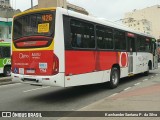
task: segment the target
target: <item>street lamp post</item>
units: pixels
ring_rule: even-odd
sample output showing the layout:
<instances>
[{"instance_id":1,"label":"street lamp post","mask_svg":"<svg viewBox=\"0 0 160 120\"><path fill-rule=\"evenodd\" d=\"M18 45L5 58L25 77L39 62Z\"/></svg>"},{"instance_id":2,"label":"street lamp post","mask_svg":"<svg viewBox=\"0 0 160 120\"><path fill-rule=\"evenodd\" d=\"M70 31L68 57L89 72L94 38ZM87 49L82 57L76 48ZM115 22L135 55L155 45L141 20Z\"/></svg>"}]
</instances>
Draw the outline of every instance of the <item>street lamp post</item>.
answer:
<instances>
[{"instance_id":1,"label":"street lamp post","mask_svg":"<svg viewBox=\"0 0 160 120\"><path fill-rule=\"evenodd\" d=\"M33 0L31 0L31 9L33 9Z\"/></svg>"}]
</instances>

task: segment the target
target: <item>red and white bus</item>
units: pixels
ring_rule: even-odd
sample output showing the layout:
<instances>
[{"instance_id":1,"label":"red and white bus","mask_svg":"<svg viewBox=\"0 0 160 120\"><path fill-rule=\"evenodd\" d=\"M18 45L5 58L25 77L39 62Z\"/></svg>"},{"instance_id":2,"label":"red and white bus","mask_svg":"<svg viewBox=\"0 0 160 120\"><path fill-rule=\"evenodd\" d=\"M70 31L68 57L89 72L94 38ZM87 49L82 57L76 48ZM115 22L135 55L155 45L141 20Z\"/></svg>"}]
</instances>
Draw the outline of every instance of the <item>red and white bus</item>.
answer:
<instances>
[{"instance_id":1,"label":"red and white bus","mask_svg":"<svg viewBox=\"0 0 160 120\"><path fill-rule=\"evenodd\" d=\"M13 24L12 49L12 78L14 82L19 82L32 84L37 85L57 86L66 87L109 82L110 87L113 88L117 87L120 78L126 77L132 75L142 73L148 74L149 70L157 68L156 47L155 40L152 36L136 32L126 27L118 25L108 21L98 19L94 17L88 16L68 10L61 8L48 8L46 9L40 9L28 11L19 14L14 17Z\"/></svg>"}]
</instances>

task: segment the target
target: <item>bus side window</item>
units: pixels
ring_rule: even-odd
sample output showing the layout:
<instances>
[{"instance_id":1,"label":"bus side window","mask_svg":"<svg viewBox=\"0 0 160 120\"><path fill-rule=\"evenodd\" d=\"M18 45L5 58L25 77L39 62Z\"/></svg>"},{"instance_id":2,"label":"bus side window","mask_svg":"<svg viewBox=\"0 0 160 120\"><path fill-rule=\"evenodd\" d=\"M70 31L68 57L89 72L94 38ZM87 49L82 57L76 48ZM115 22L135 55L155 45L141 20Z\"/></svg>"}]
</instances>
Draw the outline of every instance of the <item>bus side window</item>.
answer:
<instances>
[{"instance_id":1,"label":"bus side window","mask_svg":"<svg viewBox=\"0 0 160 120\"><path fill-rule=\"evenodd\" d=\"M138 34L137 38L137 42L138 46L137 44L138 50L140 52L146 52L146 38L142 36L139 36Z\"/></svg>"},{"instance_id":2,"label":"bus side window","mask_svg":"<svg viewBox=\"0 0 160 120\"><path fill-rule=\"evenodd\" d=\"M97 43L99 49L113 49L113 30L110 28L97 25L96 28Z\"/></svg>"},{"instance_id":3,"label":"bus side window","mask_svg":"<svg viewBox=\"0 0 160 120\"><path fill-rule=\"evenodd\" d=\"M77 34L76 39L76 47L81 47L82 45L82 35L81 34Z\"/></svg>"},{"instance_id":4,"label":"bus side window","mask_svg":"<svg viewBox=\"0 0 160 120\"><path fill-rule=\"evenodd\" d=\"M98 48L103 49L104 49L104 42L103 44L104 40L104 27L98 26L96 26L96 32L97 42Z\"/></svg>"},{"instance_id":5,"label":"bus side window","mask_svg":"<svg viewBox=\"0 0 160 120\"><path fill-rule=\"evenodd\" d=\"M77 20L71 19L70 26L71 24L70 28L71 26L71 33L70 35L72 36L70 36L72 40L71 43L72 47L75 48L95 48L94 30L94 25L93 25L89 23Z\"/></svg>"},{"instance_id":6,"label":"bus side window","mask_svg":"<svg viewBox=\"0 0 160 120\"><path fill-rule=\"evenodd\" d=\"M126 43L125 32L124 31L116 30L115 28L114 33L115 48L117 50L126 50Z\"/></svg>"},{"instance_id":7,"label":"bus side window","mask_svg":"<svg viewBox=\"0 0 160 120\"><path fill-rule=\"evenodd\" d=\"M107 49L113 49L113 29L106 27L105 26L105 30L104 41L104 48Z\"/></svg>"}]
</instances>

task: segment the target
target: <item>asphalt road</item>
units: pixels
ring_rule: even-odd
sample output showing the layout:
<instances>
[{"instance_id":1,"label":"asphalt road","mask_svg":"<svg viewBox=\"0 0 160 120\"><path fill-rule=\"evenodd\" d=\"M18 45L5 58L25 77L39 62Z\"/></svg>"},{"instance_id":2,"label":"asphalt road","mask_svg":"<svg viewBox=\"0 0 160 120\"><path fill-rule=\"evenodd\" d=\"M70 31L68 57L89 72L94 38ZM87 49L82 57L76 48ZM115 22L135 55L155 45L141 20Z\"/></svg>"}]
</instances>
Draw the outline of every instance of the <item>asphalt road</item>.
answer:
<instances>
[{"instance_id":1,"label":"asphalt road","mask_svg":"<svg viewBox=\"0 0 160 120\"><path fill-rule=\"evenodd\" d=\"M127 78L121 79L120 84L117 89L111 89L107 88L105 84L91 85L87 86L73 87L66 88L54 87L42 87L34 86L18 83L14 84L2 85L0 87L0 111L74 111L84 107L94 102L116 93L118 93L128 88L133 86L133 85L142 81L146 79L150 79L151 80L153 75L154 76L160 73L160 67L158 70L152 71L150 72L149 76L145 76L142 74ZM59 118L55 118L53 119L57 119Z\"/></svg>"}]
</instances>

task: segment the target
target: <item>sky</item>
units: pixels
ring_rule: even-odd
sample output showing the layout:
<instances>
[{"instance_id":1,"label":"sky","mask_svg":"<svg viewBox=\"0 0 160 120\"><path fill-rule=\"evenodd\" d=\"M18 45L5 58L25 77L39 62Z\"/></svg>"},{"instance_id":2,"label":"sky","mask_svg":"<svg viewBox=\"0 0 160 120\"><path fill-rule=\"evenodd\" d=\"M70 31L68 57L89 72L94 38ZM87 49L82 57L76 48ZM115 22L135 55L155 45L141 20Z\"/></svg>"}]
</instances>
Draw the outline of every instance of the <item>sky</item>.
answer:
<instances>
[{"instance_id":1,"label":"sky","mask_svg":"<svg viewBox=\"0 0 160 120\"><path fill-rule=\"evenodd\" d=\"M123 18L125 13L127 12L131 12L135 9L141 9L155 5L160 5L160 0L68 0L68 2L69 2L82 7L86 9L91 14L94 16L101 18L104 18L113 21L117 21ZM20 9L22 11L31 7L31 0L11 0L11 5L13 8ZM33 5L37 5L38 4L38 0L33 0Z\"/></svg>"}]
</instances>

